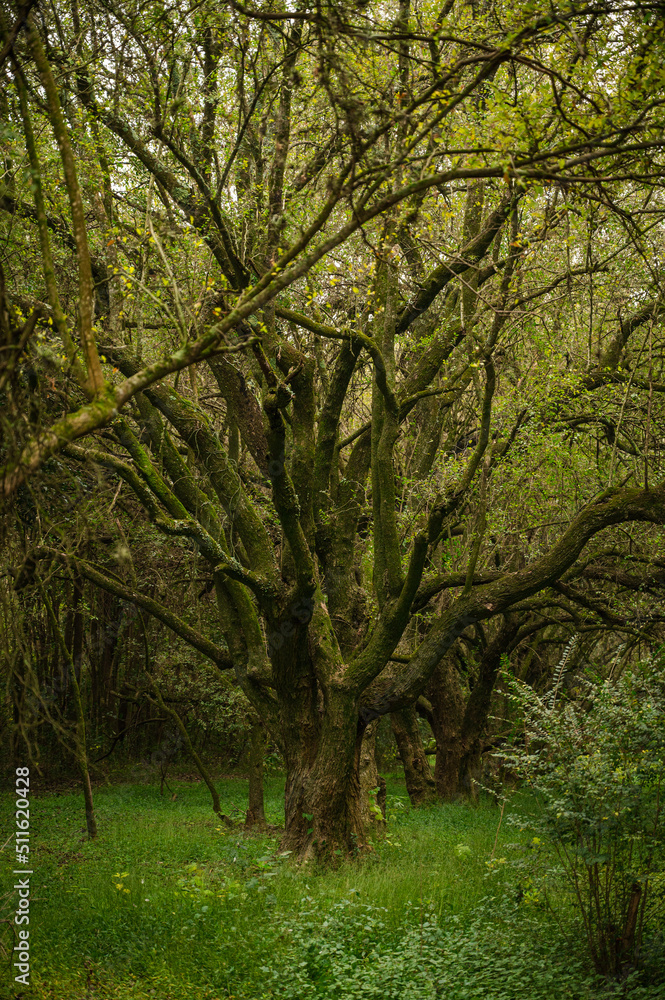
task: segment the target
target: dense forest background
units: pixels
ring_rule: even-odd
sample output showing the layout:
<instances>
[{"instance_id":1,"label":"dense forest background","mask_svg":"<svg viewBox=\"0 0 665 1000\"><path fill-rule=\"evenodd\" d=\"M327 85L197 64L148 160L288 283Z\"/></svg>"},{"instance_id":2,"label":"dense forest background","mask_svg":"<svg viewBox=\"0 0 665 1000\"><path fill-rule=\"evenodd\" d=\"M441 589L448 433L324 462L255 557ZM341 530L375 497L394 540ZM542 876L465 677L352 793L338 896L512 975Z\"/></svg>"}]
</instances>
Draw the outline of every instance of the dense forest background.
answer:
<instances>
[{"instance_id":1,"label":"dense forest background","mask_svg":"<svg viewBox=\"0 0 665 1000\"><path fill-rule=\"evenodd\" d=\"M226 3L113 0L10 4L0 4L0 487L2 491L0 582L0 722L3 774L28 763L45 787L83 787L88 837L98 835L93 787L111 777L155 779L164 794L179 767L201 776L223 821L266 829L262 774L285 774L282 852L328 865L363 852L385 824L385 773L400 763L412 806L476 799L483 788L498 796L507 772L534 779L521 754L530 731L545 746L555 717L584 719L594 703L589 690L622 691L635 710L661 704L665 561L665 297L665 24L660 3L469 0ZM629 884L622 898L622 948L594 959L599 970L617 972L634 943L639 895ZM239 768L250 776L247 806L229 818L215 788L219 775ZM604 728L636 733L608 695ZM660 790L659 756L641 786Z\"/></svg>"}]
</instances>

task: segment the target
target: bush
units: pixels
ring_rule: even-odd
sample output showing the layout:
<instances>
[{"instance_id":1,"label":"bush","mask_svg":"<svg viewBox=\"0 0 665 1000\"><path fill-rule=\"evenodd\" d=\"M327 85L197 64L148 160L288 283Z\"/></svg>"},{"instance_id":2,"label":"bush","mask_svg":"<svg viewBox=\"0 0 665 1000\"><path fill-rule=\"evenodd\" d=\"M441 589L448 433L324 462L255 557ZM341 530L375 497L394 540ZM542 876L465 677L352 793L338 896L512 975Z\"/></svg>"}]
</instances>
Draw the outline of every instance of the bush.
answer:
<instances>
[{"instance_id":1,"label":"bush","mask_svg":"<svg viewBox=\"0 0 665 1000\"><path fill-rule=\"evenodd\" d=\"M607 682L586 683L580 700L552 709L524 684L507 679L524 720L524 739L501 757L536 792L543 809L529 822L541 836L533 839L532 869L548 875L550 903L560 910L569 899L582 919L587 943L598 973L622 978L645 957L643 946L651 931L650 949L658 945L654 937L665 897L665 865L663 807L665 764L665 671L662 664L640 667L615 684ZM548 847L554 851L555 867L547 869Z\"/></svg>"}]
</instances>

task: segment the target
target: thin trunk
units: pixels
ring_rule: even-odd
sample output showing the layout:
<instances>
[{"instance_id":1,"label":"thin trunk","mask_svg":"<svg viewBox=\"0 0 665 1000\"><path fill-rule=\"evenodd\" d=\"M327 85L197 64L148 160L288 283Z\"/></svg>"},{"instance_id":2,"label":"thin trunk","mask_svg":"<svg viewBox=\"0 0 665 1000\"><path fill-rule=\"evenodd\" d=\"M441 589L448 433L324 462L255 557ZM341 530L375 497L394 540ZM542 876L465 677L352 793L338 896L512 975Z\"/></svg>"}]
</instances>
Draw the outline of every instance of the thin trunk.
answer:
<instances>
[{"instance_id":1,"label":"thin trunk","mask_svg":"<svg viewBox=\"0 0 665 1000\"><path fill-rule=\"evenodd\" d=\"M360 746L359 757L359 783L361 812L363 823L366 829L381 829L385 823L385 780L379 775L376 760L376 737L379 719L372 722L365 728Z\"/></svg>"},{"instance_id":2,"label":"thin trunk","mask_svg":"<svg viewBox=\"0 0 665 1000\"><path fill-rule=\"evenodd\" d=\"M266 825L264 806L263 771L265 742L265 736L263 726L257 718L252 724L250 734L249 773L249 799L245 822L246 829L256 826L263 829Z\"/></svg>"},{"instance_id":3,"label":"thin trunk","mask_svg":"<svg viewBox=\"0 0 665 1000\"><path fill-rule=\"evenodd\" d=\"M52 624L65 661L68 665L74 698L76 721L74 735L75 743L74 754L81 776L84 797L87 833L91 840L97 837L97 829L87 755L85 720L80 688L73 659L62 632L45 589L40 582L40 589L42 597Z\"/></svg>"},{"instance_id":4,"label":"thin trunk","mask_svg":"<svg viewBox=\"0 0 665 1000\"><path fill-rule=\"evenodd\" d=\"M76 163L60 101L57 85L31 14L26 20L26 34L30 52L34 60L47 101L49 117L61 156L65 185L69 199L72 225L76 246L79 269L78 309L79 315L79 335L87 370L86 388L93 397L104 390L104 379L94 333L94 286L87 235L84 208L77 176Z\"/></svg>"},{"instance_id":5,"label":"thin trunk","mask_svg":"<svg viewBox=\"0 0 665 1000\"><path fill-rule=\"evenodd\" d=\"M617 971L620 971L627 958L631 956L634 948L639 911L642 892L642 885L636 881L632 886L627 910L626 921L622 937L619 941L619 945L617 959Z\"/></svg>"},{"instance_id":6,"label":"thin trunk","mask_svg":"<svg viewBox=\"0 0 665 1000\"><path fill-rule=\"evenodd\" d=\"M188 732L175 708L166 704L158 687L153 684L153 690L157 703L162 711L172 718L181 735L186 748L211 794L213 811L228 826L232 826L233 822L229 817L222 813L219 796L211 776L194 747Z\"/></svg>"}]
</instances>

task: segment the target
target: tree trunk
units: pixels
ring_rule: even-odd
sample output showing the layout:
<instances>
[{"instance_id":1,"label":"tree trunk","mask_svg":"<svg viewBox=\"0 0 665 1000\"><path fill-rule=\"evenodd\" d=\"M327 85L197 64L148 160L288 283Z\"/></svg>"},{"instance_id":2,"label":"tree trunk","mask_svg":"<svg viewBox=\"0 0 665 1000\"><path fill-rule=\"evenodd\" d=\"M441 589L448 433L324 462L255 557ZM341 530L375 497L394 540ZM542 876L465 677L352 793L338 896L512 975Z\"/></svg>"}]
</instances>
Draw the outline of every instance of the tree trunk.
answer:
<instances>
[{"instance_id":1,"label":"tree trunk","mask_svg":"<svg viewBox=\"0 0 665 1000\"><path fill-rule=\"evenodd\" d=\"M95 839L97 835L97 828L91 783L87 763L87 757L82 753L78 759L82 780L85 809L87 834L90 839Z\"/></svg>"},{"instance_id":2,"label":"tree trunk","mask_svg":"<svg viewBox=\"0 0 665 1000\"><path fill-rule=\"evenodd\" d=\"M447 734L437 739L437 750L435 776L437 792L442 799L450 801L460 797L478 799L478 783L482 768L482 739L484 724L473 732L462 732L458 725L450 729Z\"/></svg>"},{"instance_id":3,"label":"tree trunk","mask_svg":"<svg viewBox=\"0 0 665 1000\"><path fill-rule=\"evenodd\" d=\"M435 770L435 781L438 796L445 801L452 801L459 797L461 793L459 776L462 751L458 732L447 738L437 736L437 748Z\"/></svg>"},{"instance_id":4,"label":"tree trunk","mask_svg":"<svg viewBox=\"0 0 665 1000\"><path fill-rule=\"evenodd\" d=\"M494 687L501 663L501 656L513 649L519 626L514 618L507 615L498 631L484 649L478 668L477 676L465 703L455 667L451 663L438 667L428 689L428 695L432 706L431 721L437 744L435 779L438 794L441 798L449 800L462 796L477 797L479 779L482 767L483 740L486 732Z\"/></svg>"},{"instance_id":5,"label":"tree trunk","mask_svg":"<svg viewBox=\"0 0 665 1000\"><path fill-rule=\"evenodd\" d=\"M257 719L252 722L250 733L249 773L249 799L244 828L248 829L257 826L262 829L266 826L264 806L263 770L265 741L264 729L260 721Z\"/></svg>"},{"instance_id":6,"label":"tree trunk","mask_svg":"<svg viewBox=\"0 0 665 1000\"><path fill-rule=\"evenodd\" d=\"M434 780L438 797L444 800L454 800L459 792L458 778L460 754L459 737L459 725L464 709L464 702L455 665L449 661L444 661L436 670L427 689L427 695L432 707L430 721L436 741L436 754Z\"/></svg>"},{"instance_id":7,"label":"tree trunk","mask_svg":"<svg viewBox=\"0 0 665 1000\"><path fill-rule=\"evenodd\" d=\"M91 840L97 836L97 827L93 801L93 797L88 765L85 720L79 683L76 676L73 662L70 658L70 666L76 714L75 741L75 755L81 776L84 797L87 835Z\"/></svg>"},{"instance_id":8,"label":"tree trunk","mask_svg":"<svg viewBox=\"0 0 665 1000\"><path fill-rule=\"evenodd\" d=\"M365 729L362 738L359 754L359 778L361 813L365 829L382 829L385 823L385 780L378 773L375 748L379 719L372 721Z\"/></svg>"},{"instance_id":9,"label":"tree trunk","mask_svg":"<svg viewBox=\"0 0 665 1000\"><path fill-rule=\"evenodd\" d=\"M358 731L357 710L354 694L338 689L328 692L326 710L321 717L317 707L303 712L298 725L283 726L281 733L287 772L285 796L285 832L281 846L305 859L315 856L333 862L365 846L365 833L359 768L362 738Z\"/></svg>"},{"instance_id":10,"label":"tree trunk","mask_svg":"<svg viewBox=\"0 0 665 1000\"><path fill-rule=\"evenodd\" d=\"M415 706L410 707L391 714L391 724L404 770L407 790L412 805L417 806L433 802L436 798L436 785L423 746Z\"/></svg>"},{"instance_id":11,"label":"tree trunk","mask_svg":"<svg viewBox=\"0 0 665 1000\"><path fill-rule=\"evenodd\" d=\"M80 772L84 798L87 834L90 839L95 839L97 835L97 828L87 754L85 717L80 687L72 654L67 645L50 600L41 581L38 585L64 659L69 669L70 678L73 692L76 721L73 734L74 742L73 752Z\"/></svg>"}]
</instances>

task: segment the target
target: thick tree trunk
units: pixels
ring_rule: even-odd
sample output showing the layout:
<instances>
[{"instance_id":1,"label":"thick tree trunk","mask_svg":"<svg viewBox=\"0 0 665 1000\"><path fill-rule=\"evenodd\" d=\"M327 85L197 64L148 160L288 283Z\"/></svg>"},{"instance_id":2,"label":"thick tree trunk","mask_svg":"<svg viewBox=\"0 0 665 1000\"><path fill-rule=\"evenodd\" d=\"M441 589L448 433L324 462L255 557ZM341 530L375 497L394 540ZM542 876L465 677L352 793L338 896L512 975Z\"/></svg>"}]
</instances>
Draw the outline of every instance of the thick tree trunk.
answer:
<instances>
[{"instance_id":1,"label":"thick tree trunk","mask_svg":"<svg viewBox=\"0 0 665 1000\"><path fill-rule=\"evenodd\" d=\"M436 752L434 780L438 797L444 800L452 800L459 794L458 775L460 749L459 744L459 725L464 709L464 701L454 664L446 661L437 668L427 689L427 697L432 705L430 721L436 741Z\"/></svg>"},{"instance_id":2,"label":"thick tree trunk","mask_svg":"<svg viewBox=\"0 0 665 1000\"><path fill-rule=\"evenodd\" d=\"M436 785L423 746L415 706L407 708L391 714L391 724L404 770L407 790L413 807L433 802L436 798Z\"/></svg>"},{"instance_id":3,"label":"thick tree trunk","mask_svg":"<svg viewBox=\"0 0 665 1000\"><path fill-rule=\"evenodd\" d=\"M435 778L437 793L440 798L446 801L454 800L463 794L460 784L460 768L463 751L460 741L459 733L455 732L446 738L442 736L437 737L437 749L435 769Z\"/></svg>"},{"instance_id":4,"label":"thick tree trunk","mask_svg":"<svg viewBox=\"0 0 665 1000\"><path fill-rule=\"evenodd\" d=\"M251 724L250 737L249 768L249 799L245 822L245 829L255 827L264 828L266 824L264 808L263 768L264 760L265 738L264 730L260 721L256 720Z\"/></svg>"},{"instance_id":5,"label":"thick tree trunk","mask_svg":"<svg viewBox=\"0 0 665 1000\"><path fill-rule=\"evenodd\" d=\"M450 800L460 796L477 797L479 779L482 767L482 750L495 683L500 667L502 655L511 650L518 632L518 625L512 617L506 616L499 630L483 651L475 681L465 703L456 670L452 664L442 665L436 672L427 691L432 708L430 721L437 741L435 776L437 792L441 798Z\"/></svg>"},{"instance_id":6,"label":"thick tree trunk","mask_svg":"<svg viewBox=\"0 0 665 1000\"><path fill-rule=\"evenodd\" d=\"M299 725L282 728L282 737L287 773L285 796L285 831L281 849L292 851L305 859L315 856L333 862L365 846L365 829L359 768L362 738L358 725L355 696L342 688L328 692L326 708L322 718L317 708L303 713Z\"/></svg>"}]
</instances>

